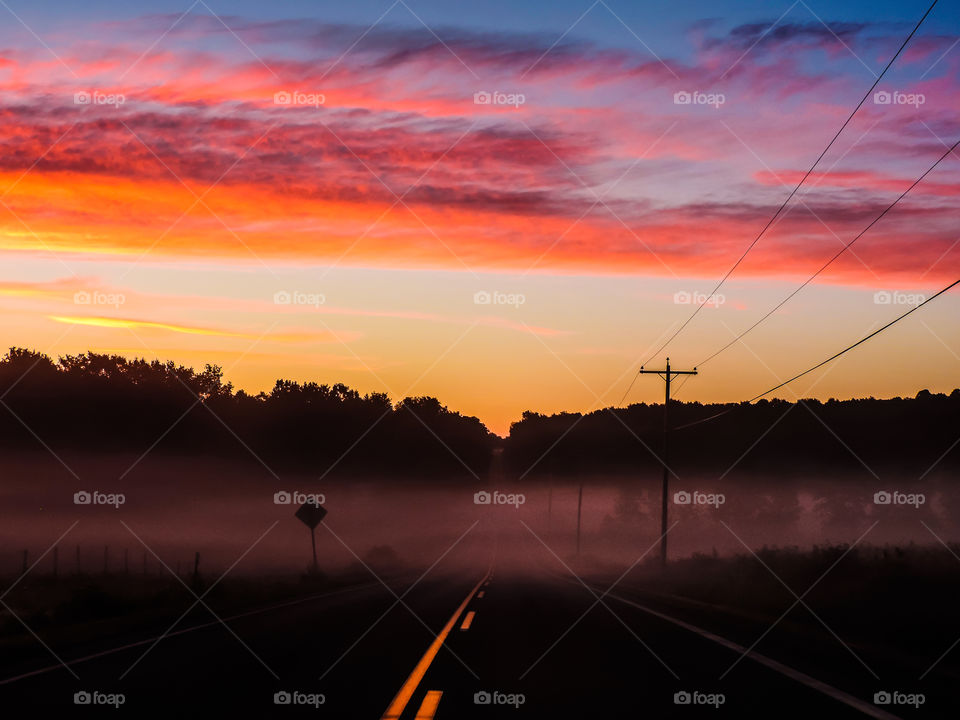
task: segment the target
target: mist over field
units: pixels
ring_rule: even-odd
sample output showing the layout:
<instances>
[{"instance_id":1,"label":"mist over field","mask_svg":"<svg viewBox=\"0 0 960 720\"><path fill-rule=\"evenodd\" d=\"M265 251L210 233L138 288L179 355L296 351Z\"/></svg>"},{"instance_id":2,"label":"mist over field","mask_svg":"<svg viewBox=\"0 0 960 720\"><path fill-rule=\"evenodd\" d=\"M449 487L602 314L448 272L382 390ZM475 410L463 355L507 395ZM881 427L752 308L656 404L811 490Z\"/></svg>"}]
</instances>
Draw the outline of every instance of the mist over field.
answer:
<instances>
[{"instance_id":1,"label":"mist over field","mask_svg":"<svg viewBox=\"0 0 960 720\"><path fill-rule=\"evenodd\" d=\"M338 2L0 0L0 718L111 717L387 720L595 719L957 720L960 714L960 240L957 233L960 192L960 0L635 1L627 0L356 0Z\"/></svg>"},{"instance_id":2,"label":"mist over field","mask_svg":"<svg viewBox=\"0 0 960 720\"><path fill-rule=\"evenodd\" d=\"M5 519L0 529L0 570L7 576L20 568L23 548L33 558L76 522L60 546L60 572L76 572L75 546L80 545L82 572L102 572L104 545L109 547L108 570L121 571L125 549L130 567L139 572L145 550L151 573L161 569L151 550L170 566L191 571L195 552L200 551L203 572L223 572L262 534L266 535L233 570L233 574L270 575L303 572L310 562L309 532L293 515L299 504L276 504L276 492L322 495L330 531L317 528L321 569L336 572L365 560L385 572L395 560L398 567L427 567L464 532L478 548L468 561L483 565L495 543L498 563L506 571L527 559L513 549L524 545L517 540L536 536L568 562L575 555L578 493L582 483L581 563L625 568L655 544L659 536L660 475L650 471L633 476L539 477L518 482L497 478L416 481L411 479L361 477L320 479L305 473L282 474L279 480L254 460L148 456L123 475L138 458L133 455L65 455L79 480L47 454L28 452L5 455L0 464L0 501ZM731 555L766 546L807 550L818 545L852 543L876 523L863 542L869 545L933 545L959 541L960 490L951 472L932 473L922 480L889 474L877 479L865 471L842 476L796 475L781 477L732 473L723 479L695 473L671 479L670 518L669 546L672 559L701 554ZM120 506L75 504L74 494L82 491L124 495ZM475 494L483 491L515 496L509 504L477 504ZM876 503L878 493L890 493L890 504ZM37 570L49 571L49 556Z\"/></svg>"}]
</instances>

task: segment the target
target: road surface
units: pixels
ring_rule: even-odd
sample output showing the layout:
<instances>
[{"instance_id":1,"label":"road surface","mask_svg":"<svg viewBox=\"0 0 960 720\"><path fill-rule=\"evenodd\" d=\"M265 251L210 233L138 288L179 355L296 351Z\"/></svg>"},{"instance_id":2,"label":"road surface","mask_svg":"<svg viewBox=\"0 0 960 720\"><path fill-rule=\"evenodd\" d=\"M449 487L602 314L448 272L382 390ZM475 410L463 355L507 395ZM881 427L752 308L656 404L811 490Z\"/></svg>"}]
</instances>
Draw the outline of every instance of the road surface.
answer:
<instances>
[{"instance_id":1,"label":"road surface","mask_svg":"<svg viewBox=\"0 0 960 720\"><path fill-rule=\"evenodd\" d=\"M920 682L913 663L866 655L826 634L798 634L787 622L765 635L749 655L744 651L768 629L762 624L620 586L604 596L605 584L576 578L531 538L527 570L501 567L492 556L488 566L465 565L454 551L418 582L418 573L335 588L304 599L218 619L202 608L192 610L170 634L93 639L65 647L44 647L39 638L29 649L0 659L0 700L5 717L48 716L51 710L112 717L287 717L462 720L470 718L589 718L756 717L773 718L956 717L960 705L949 663ZM874 705L874 692L925 693L923 706ZM75 704L75 693L90 693L91 706ZM116 711L103 703L118 702L122 693L123 705ZM185 609L193 599L184 591Z\"/></svg>"}]
</instances>

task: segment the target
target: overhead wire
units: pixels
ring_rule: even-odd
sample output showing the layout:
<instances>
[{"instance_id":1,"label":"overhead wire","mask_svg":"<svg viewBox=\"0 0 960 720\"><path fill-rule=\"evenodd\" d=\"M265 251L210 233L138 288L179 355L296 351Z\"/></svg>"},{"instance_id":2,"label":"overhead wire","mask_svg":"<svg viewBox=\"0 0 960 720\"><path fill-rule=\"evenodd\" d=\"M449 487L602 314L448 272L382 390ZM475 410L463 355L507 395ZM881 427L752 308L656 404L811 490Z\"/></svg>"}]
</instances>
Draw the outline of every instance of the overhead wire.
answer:
<instances>
[{"instance_id":1,"label":"overhead wire","mask_svg":"<svg viewBox=\"0 0 960 720\"><path fill-rule=\"evenodd\" d=\"M729 270L723 276L710 293L706 294L703 300L680 326L642 365L646 365L666 348L688 325L719 290L773 224L806 181L883 78L937 4L938 0L934 0L875 79L872 84L826 146L774 214ZM618 405L622 405L640 374L638 370Z\"/></svg>"},{"instance_id":2,"label":"overhead wire","mask_svg":"<svg viewBox=\"0 0 960 720\"><path fill-rule=\"evenodd\" d=\"M750 404L810 373L822 367L878 335L950 290L960 283L959 278L945 287L884 325L824 360L759 394L733 407L699 420L675 427L674 429L683 429L704 423L729 413L744 404Z\"/></svg>"}]
</instances>

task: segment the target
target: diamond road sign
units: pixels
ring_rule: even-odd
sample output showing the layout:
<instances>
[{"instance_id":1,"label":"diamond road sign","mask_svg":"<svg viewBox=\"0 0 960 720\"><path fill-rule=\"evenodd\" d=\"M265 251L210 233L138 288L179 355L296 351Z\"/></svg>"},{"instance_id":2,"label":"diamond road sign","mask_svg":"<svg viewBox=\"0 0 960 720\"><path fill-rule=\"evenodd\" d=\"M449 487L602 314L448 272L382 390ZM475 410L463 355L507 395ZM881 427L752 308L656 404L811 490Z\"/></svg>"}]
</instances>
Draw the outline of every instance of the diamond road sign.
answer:
<instances>
[{"instance_id":1,"label":"diamond road sign","mask_svg":"<svg viewBox=\"0 0 960 720\"><path fill-rule=\"evenodd\" d=\"M322 522L328 511L324 507L310 503L305 503L296 511L295 516L303 522L304 524L313 529Z\"/></svg>"}]
</instances>

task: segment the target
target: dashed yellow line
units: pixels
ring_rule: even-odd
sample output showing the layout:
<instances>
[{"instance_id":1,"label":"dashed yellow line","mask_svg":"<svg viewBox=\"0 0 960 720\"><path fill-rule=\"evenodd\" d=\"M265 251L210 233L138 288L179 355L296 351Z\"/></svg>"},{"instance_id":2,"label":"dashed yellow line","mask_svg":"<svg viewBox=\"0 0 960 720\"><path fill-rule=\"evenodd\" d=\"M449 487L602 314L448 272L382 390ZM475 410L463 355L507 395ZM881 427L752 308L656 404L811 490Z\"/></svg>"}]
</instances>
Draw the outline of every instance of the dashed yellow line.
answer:
<instances>
[{"instance_id":1,"label":"dashed yellow line","mask_svg":"<svg viewBox=\"0 0 960 720\"><path fill-rule=\"evenodd\" d=\"M399 720L407 705L458 619L490 574L489 569L487 573L469 593L427 650L385 712L380 720Z\"/></svg>"},{"instance_id":2,"label":"dashed yellow line","mask_svg":"<svg viewBox=\"0 0 960 720\"><path fill-rule=\"evenodd\" d=\"M467 613L467 614L460 628L462 632L469 629L473 621L475 615L475 611L471 611Z\"/></svg>"},{"instance_id":3,"label":"dashed yellow line","mask_svg":"<svg viewBox=\"0 0 960 720\"><path fill-rule=\"evenodd\" d=\"M480 599L484 597L485 592L486 591L482 590L477 594L477 598Z\"/></svg>"},{"instance_id":4,"label":"dashed yellow line","mask_svg":"<svg viewBox=\"0 0 960 720\"><path fill-rule=\"evenodd\" d=\"M415 720L433 720L443 693L440 691L428 691L414 719Z\"/></svg>"}]
</instances>

